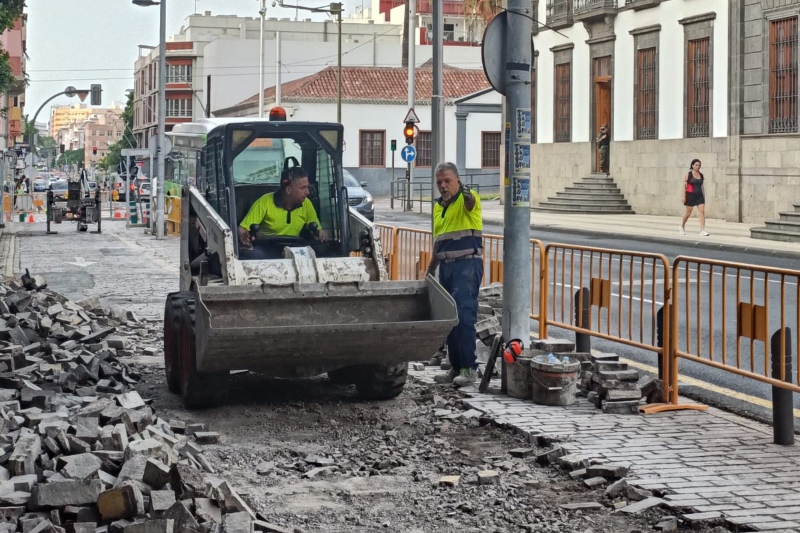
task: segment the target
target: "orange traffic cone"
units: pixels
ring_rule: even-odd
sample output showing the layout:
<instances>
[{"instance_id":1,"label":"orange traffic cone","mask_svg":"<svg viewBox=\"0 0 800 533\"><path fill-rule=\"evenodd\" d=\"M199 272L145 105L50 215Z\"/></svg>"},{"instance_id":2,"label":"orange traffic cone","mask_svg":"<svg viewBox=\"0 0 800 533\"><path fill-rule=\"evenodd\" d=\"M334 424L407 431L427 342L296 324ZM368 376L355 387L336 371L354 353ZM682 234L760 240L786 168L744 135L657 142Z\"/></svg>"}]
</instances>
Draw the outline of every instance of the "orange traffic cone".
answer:
<instances>
[{"instance_id":1,"label":"orange traffic cone","mask_svg":"<svg viewBox=\"0 0 800 533\"><path fill-rule=\"evenodd\" d=\"M115 207L114 210L114 218L122 218L118 207Z\"/></svg>"},{"instance_id":2,"label":"orange traffic cone","mask_svg":"<svg viewBox=\"0 0 800 533\"><path fill-rule=\"evenodd\" d=\"M28 223L32 223L31 224L35 222L34 219L33 213L31 212L28 217Z\"/></svg>"}]
</instances>

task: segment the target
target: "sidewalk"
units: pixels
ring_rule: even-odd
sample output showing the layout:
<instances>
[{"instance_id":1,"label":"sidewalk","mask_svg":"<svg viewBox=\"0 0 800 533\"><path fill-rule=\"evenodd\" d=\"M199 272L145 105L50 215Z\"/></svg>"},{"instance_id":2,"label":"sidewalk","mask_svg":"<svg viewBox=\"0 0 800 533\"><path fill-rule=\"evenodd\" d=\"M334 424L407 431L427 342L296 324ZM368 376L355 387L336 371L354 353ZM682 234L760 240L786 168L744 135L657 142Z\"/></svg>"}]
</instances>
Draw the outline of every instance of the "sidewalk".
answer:
<instances>
[{"instance_id":1,"label":"sidewalk","mask_svg":"<svg viewBox=\"0 0 800 533\"><path fill-rule=\"evenodd\" d=\"M623 463L631 467L626 478L629 484L659 494L663 500L648 502L671 508L691 524L723 521L735 528L745 527L754 531L800 532L800 483L797 478L800 467L800 446L774 446L771 427L711 408L706 411L682 411L645 415L623 415L605 414L580 397L575 405L564 407L543 406L499 394L499 380L494 380L487 394L478 393L475 388L463 389L467 408L476 409L496 424L525 437L533 444L558 443L567 453L608 463ZM409 371L415 379L431 384L439 370L427 366L425 371Z\"/></svg>"},{"instance_id":2,"label":"sidewalk","mask_svg":"<svg viewBox=\"0 0 800 533\"><path fill-rule=\"evenodd\" d=\"M776 257L800 258L800 243L794 243L754 239L750 239L750 228L760 226L754 223L738 223L715 219L706 219L706 229L711 235L707 237L699 236L699 223L695 214L686 224L687 236L679 235L680 216L624 215L611 215L544 213L531 211L531 229L583 235L603 235L610 238L620 238L706 249L735 252L754 252ZM502 234L502 230L491 228L503 226L505 206L501 205L498 200L487 200L482 203L485 232ZM390 207L390 199L386 197L375 198L375 209L379 219L384 214L403 214L402 202L396 201L394 211ZM430 214L430 204L422 204L422 216ZM420 217L419 203L415 203L413 213ZM687 255L692 255L691 251L687 251Z\"/></svg>"}]
</instances>

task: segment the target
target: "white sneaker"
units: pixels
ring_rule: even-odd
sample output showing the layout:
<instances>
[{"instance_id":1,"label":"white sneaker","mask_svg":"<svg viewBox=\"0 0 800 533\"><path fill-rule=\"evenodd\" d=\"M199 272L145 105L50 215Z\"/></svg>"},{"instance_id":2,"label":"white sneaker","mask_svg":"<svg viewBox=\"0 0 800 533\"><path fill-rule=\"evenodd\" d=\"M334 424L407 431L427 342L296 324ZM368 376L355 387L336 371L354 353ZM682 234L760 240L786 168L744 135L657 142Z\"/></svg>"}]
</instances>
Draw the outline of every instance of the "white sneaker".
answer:
<instances>
[{"instance_id":1,"label":"white sneaker","mask_svg":"<svg viewBox=\"0 0 800 533\"><path fill-rule=\"evenodd\" d=\"M710 234L704 230L701 230L699 233L700 236L709 236Z\"/></svg>"},{"instance_id":2,"label":"white sneaker","mask_svg":"<svg viewBox=\"0 0 800 533\"><path fill-rule=\"evenodd\" d=\"M679 234L682 235L686 235L685 228L682 226L680 226L679 230Z\"/></svg>"}]
</instances>

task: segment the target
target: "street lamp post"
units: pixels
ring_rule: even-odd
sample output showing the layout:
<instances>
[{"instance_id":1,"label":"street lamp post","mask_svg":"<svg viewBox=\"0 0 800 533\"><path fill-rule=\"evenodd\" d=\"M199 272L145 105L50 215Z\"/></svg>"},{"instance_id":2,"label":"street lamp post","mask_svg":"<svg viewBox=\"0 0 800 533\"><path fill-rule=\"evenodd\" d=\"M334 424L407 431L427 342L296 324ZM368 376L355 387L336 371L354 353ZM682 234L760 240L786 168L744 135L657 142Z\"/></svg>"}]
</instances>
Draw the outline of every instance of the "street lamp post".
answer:
<instances>
[{"instance_id":1,"label":"street lamp post","mask_svg":"<svg viewBox=\"0 0 800 533\"><path fill-rule=\"evenodd\" d=\"M331 2L328 8L314 8L297 5L285 6L282 0L277 0L273 2L273 7L276 3L282 7L292 7L313 12L320 12L335 15L338 28L338 43L337 82L337 122L341 124L342 88L342 14L344 10L343 3L339 2Z\"/></svg>"},{"instance_id":2,"label":"street lamp post","mask_svg":"<svg viewBox=\"0 0 800 533\"><path fill-rule=\"evenodd\" d=\"M261 0L261 6L259 13L261 17L260 22L260 42L259 65L259 110L258 117L263 119L264 107L264 34L265 28L266 0Z\"/></svg>"},{"instance_id":3,"label":"street lamp post","mask_svg":"<svg viewBox=\"0 0 800 533\"><path fill-rule=\"evenodd\" d=\"M157 135L157 167L156 196L156 210L154 219L156 226L155 234L157 239L164 239L164 201L165 155L164 148L166 143L165 136L166 94L165 88L166 80L166 7L165 0L158 2L151 0L132 0L133 4L139 6L147 6L160 5L159 54L158 77Z\"/></svg>"}]
</instances>

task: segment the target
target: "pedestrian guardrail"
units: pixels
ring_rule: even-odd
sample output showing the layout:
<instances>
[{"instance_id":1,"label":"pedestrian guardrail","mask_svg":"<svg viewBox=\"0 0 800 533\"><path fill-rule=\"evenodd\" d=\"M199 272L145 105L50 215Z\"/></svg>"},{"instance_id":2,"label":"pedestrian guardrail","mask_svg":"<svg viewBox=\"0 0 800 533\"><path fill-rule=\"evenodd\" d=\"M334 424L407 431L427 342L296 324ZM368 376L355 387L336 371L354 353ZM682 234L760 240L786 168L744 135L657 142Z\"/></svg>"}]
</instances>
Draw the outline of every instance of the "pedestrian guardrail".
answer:
<instances>
[{"instance_id":1,"label":"pedestrian guardrail","mask_svg":"<svg viewBox=\"0 0 800 533\"><path fill-rule=\"evenodd\" d=\"M800 271L680 256L673 263L672 332L672 389L671 402L678 403L678 359L684 359L710 366L783 389L800 393L800 368L792 368L792 347L795 354L800 353L800 338L792 342L791 329L797 332L800 327Z\"/></svg>"}]
</instances>

